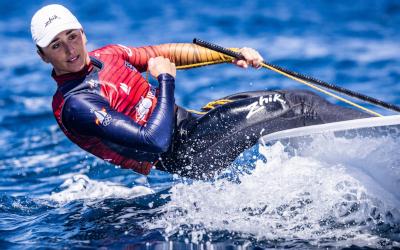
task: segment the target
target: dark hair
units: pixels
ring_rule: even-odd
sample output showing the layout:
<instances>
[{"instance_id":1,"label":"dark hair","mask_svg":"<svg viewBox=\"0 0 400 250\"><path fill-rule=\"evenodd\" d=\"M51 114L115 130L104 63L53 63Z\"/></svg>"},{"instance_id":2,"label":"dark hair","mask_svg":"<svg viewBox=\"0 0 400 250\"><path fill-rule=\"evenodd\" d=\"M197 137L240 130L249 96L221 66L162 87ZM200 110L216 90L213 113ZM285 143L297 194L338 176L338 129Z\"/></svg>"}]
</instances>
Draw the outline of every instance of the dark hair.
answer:
<instances>
[{"instance_id":1,"label":"dark hair","mask_svg":"<svg viewBox=\"0 0 400 250\"><path fill-rule=\"evenodd\" d=\"M41 47L37 45L36 46L37 48L40 53L43 54L43 51Z\"/></svg>"}]
</instances>

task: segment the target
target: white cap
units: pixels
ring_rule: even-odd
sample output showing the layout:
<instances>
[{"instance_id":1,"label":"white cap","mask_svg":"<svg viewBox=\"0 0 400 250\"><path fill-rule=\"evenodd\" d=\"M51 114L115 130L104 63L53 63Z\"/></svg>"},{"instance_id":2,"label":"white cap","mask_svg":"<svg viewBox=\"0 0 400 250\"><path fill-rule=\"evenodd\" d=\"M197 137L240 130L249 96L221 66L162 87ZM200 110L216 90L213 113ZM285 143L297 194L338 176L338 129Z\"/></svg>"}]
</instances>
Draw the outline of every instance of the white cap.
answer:
<instances>
[{"instance_id":1,"label":"white cap","mask_svg":"<svg viewBox=\"0 0 400 250\"><path fill-rule=\"evenodd\" d=\"M47 47L54 38L56 36L61 32L72 29L82 29L82 26L77 19L68 9L61 5L56 4L52 4L44 7L40 9L36 12L32 18L31 23L31 32L33 40L38 46L43 47Z\"/></svg>"}]
</instances>

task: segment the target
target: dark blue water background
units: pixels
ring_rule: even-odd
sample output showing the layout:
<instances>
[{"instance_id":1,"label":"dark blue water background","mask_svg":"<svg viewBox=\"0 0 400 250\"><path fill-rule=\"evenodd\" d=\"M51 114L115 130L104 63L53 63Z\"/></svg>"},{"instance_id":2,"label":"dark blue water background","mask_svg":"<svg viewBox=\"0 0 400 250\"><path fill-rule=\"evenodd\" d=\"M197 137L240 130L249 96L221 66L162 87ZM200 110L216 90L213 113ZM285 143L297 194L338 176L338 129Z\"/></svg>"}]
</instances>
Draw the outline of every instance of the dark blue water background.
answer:
<instances>
[{"instance_id":1,"label":"dark blue water background","mask_svg":"<svg viewBox=\"0 0 400 250\"><path fill-rule=\"evenodd\" d=\"M168 188L176 181L172 176L155 171L146 178L132 172L118 169L90 156L68 141L58 128L51 112L51 99L56 85L50 77L50 67L39 60L30 36L30 18L36 10L51 1L1 1L0 6L0 249L46 247L57 249L64 247L172 247L283 247L307 248L320 246L389 248L399 246L399 224L390 224L386 230L368 232L379 239L369 244L367 240L352 241L353 228L339 237L321 235L288 237L271 235L258 231L218 228L180 223L179 230L147 225L148 221L158 221L170 199ZM392 0L314 1L257 1L121 1L90 0L86 1L58 1L72 10L80 20L88 37L90 49L113 43L135 46L175 42L190 42L196 37L230 47L252 47L258 49L267 61L394 103L400 104L400 1ZM178 72L176 92L177 103L185 107L197 109L209 101L232 93L248 90L289 88L306 88L301 85L267 70L243 70L231 65L220 65ZM394 113L365 105L386 115ZM150 192L154 194L135 197Z\"/></svg>"}]
</instances>

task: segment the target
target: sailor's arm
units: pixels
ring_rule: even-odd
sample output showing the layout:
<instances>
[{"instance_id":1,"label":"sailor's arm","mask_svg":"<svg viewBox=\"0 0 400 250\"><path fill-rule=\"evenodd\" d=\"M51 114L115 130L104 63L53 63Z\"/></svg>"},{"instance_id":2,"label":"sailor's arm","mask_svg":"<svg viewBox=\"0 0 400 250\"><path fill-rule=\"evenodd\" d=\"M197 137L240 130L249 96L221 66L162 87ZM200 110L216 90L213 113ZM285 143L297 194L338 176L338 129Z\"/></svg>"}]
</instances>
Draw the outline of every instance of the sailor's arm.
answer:
<instances>
[{"instance_id":1,"label":"sailor's arm","mask_svg":"<svg viewBox=\"0 0 400 250\"><path fill-rule=\"evenodd\" d=\"M144 127L136 123L129 117L111 108L108 101L104 98L96 94L90 93L82 93L71 96L65 102L62 115L63 123L67 129L71 129L83 135L100 137L120 145L152 153L166 152L171 142L174 123L174 77L169 74L165 73L158 76L158 80L160 84L159 94L157 104L148 121Z\"/></svg>"},{"instance_id":2,"label":"sailor's arm","mask_svg":"<svg viewBox=\"0 0 400 250\"><path fill-rule=\"evenodd\" d=\"M147 46L135 48L131 47L120 46L121 51L123 52L126 59L140 71L142 72L146 70L148 60L153 57L162 56L169 59L179 67L182 68L190 68L213 64L228 62L232 62L237 65L245 68L249 65L256 67L258 67L263 59L256 50L249 48L235 49L244 56L246 60L234 60L230 57L218 52L194 44L186 43L171 43L169 44L165 44L153 46Z\"/></svg>"}]
</instances>

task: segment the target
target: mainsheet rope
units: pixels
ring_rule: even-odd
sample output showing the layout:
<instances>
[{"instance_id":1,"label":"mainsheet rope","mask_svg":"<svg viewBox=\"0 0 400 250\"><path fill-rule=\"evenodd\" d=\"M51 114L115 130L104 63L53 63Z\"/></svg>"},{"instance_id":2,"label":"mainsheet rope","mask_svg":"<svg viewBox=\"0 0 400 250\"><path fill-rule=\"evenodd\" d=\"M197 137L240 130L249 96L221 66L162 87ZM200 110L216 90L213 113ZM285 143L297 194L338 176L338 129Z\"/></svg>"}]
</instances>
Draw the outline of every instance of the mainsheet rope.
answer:
<instances>
[{"instance_id":1,"label":"mainsheet rope","mask_svg":"<svg viewBox=\"0 0 400 250\"><path fill-rule=\"evenodd\" d=\"M263 63L261 63L262 66L276 72L285 76L291 79L304 84L314 89L332 97L351 105L379 117L383 117L384 116L380 114L367 108L353 102L347 99L337 95L333 93L314 85L315 84L310 83L291 75Z\"/></svg>"}]
</instances>

